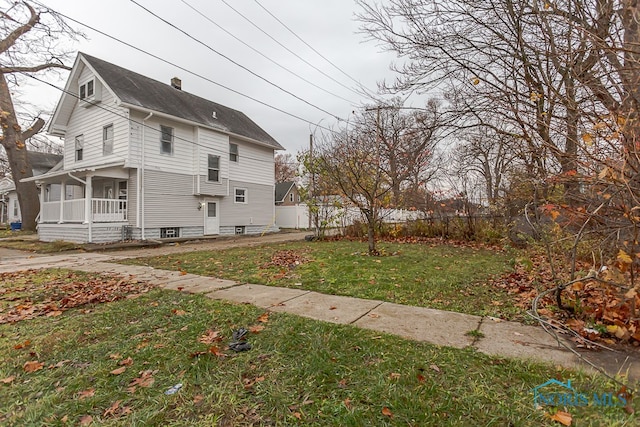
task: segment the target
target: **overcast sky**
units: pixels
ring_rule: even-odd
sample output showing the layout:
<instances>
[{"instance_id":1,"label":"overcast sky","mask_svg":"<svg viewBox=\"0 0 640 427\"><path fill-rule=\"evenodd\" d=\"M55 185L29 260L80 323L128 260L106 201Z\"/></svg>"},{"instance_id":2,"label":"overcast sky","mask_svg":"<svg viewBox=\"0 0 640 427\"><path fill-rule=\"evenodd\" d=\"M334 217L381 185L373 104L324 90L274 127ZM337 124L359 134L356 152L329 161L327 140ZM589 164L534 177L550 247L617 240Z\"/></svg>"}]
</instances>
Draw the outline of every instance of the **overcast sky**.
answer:
<instances>
[{"instance_id":1,"label":"overcast sky","mask_svg":"<svg viewBox=\"0 0 640 427\"><path fill-rule=\"evenodd\" d=\"M384 78L393 78L388 65L395 59L391 53L382 53L379 46L365 40L354 17L357 7L352 0L257 0L224 0L230 5L289 49L326 74L322 74L283 48L235 12L221 0L135 0L140 4L188 33L205 44L318 108L312 106L284 92L237 66L158 19L129 0L40 0L46 5L75 19L212 80L316 124L335 127L336 116L347 120L353 110L371 101L354 91L357 85L345 73L372 91L376 91L376 82ZM166 83L174 76L181 77L183 90L242 111L262 127L292 153L308 145L309 133L314 130L314 126L255 102L137 51L86 28L81 28L89 38L73 48ZM61 95L53 89L40 87L31 95L44 107L53 107ZM236 40L208 20L214 22L275 62L322 88L317 88L288 72ZM341 69L336 69L306 46L265 11L260 5L277 17L300 37Z\"/></svg>"}]
</instances>

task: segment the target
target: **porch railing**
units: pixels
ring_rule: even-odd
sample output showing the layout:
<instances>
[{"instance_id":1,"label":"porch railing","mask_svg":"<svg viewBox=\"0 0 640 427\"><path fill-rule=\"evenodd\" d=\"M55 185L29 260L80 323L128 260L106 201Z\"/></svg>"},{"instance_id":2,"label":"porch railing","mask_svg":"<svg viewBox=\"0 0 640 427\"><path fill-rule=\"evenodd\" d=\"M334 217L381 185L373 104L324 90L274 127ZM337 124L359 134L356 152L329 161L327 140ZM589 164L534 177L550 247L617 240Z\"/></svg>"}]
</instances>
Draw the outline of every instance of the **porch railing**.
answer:
<instances>
[{"instance_id":1,"label":"porch railing","mask_svg":"<svg viewBox=\"0 0 640 427\"><path fill-rule=\"evenodd\" d=\"M62 214L61 212L60 201L43 202L40 215L41 221L49 223L68 222L72 223L85 222L85 199L74 199L62 201ZM116 199L103 199L93 198L91 201L92 222L122 222L127 220L127 201Z\"/></svg>"}]
</instances>

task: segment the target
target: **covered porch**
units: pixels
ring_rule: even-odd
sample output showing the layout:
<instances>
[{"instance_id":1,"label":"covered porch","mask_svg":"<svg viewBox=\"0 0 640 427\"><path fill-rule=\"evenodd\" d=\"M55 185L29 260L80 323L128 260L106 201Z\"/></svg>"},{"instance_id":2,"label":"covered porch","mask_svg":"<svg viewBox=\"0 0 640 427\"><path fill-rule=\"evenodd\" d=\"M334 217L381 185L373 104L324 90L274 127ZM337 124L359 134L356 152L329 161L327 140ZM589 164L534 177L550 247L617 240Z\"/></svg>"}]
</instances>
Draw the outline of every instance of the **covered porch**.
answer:
<instances>
[{"instance_id":1,"label":"covered porch","mask_svg":"<svg viewBox=\"0 0 640 427\"><path fill-rule=\"evenodd\" d=\"M65 236L71 237L75 233L71 230L81 231L84 242L95 242L94 232L109 230L111 234L119 234L115 241L120 239L119 235L122 227L128 225L128 191L129 171L121 163L98 167L68 170L51 171L46 174L29 179L37 182L40 186L40 195L41 207L38 222L38 230L49 230L42 237L59 234L50 232L57 229L63 233L61 240L68 240ZM68 239L72 241L80 239Z\"/></svg>"}]
</instances>

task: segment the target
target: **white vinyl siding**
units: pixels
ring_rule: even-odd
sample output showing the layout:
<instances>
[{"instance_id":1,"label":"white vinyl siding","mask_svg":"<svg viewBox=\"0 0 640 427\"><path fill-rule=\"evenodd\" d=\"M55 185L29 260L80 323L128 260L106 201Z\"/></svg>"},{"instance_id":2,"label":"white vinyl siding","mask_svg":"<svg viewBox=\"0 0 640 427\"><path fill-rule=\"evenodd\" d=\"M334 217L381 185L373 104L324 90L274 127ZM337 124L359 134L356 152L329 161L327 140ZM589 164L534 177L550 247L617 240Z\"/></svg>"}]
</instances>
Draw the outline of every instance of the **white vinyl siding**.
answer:
<instances>
[{"instance_id":1,"label":"white vinyl siding","mask_svg":"<svg viewBox=\"0 0 640 427\"><path fill-rule=\"evenodd\" d=\"M77 101L67 125L64 150L64 159L65 169L94 165L98 165L123 159L127 156L129 134L128 109L115 107L114 99L112 95L104 86L95 84L95 91L101 91L102 105L110 105L111 112L97 106L82 107ZM112 154L105 156L103 152L103 128L109 125L113 125L113 149ZM82 161L75 161L75 138L79 135L83 135L84 142ZM86 67L81 73L79 81L84 82L95 78Z\"/></svg>"},{"instance_id":2,"label":"white vinyl siding","mask_svg":"<svg viewBox=\"0 0 640 427\"><path fill-rule=\"evenodd\" d=\"M274 222L275 208L273 199L274 189L274 185L263 185L246 183L246 182L235 181L228 184L233 188L243 188L247 190L247 203L235 203L233 195L221 198L219 209L220 211L220 227L233 226L255 226L260 225L265 227Z\"/></svg>"},{"instance_id":3,"label":"white vinyl siding","mask_svg":"<svg viewBox=\"0 0 640 427\"><path fill-rule=\"evenodd\" d=\"M141 152L141 140L144 135L144 170L160 170L168 172L183 174L193 174L194 155L196 151L194 143L195 133L194 127L154 116L144 121L144 127L140 123L149 115L141 112L132 111L131 116L133 121L130 128L131 146L127 165L136 166L141 166L142 159ZM160 147L161 141L160 125L171 127L173 131L172 155L163 154ZM206 155L203 161L206 168ZM191 184L187 191L191 191ZM202 174L206 173L203 168Z\"/></svg>"},{"instance_id":4,"label":"white vinyl siding","mask_svg":"<svg viewBox=\"0 0 640 427\"><path fill-rule=\"evenodd\" d=\"M203 226L204 218L204 212L199 208L199 199L190 193L193 183L193 178L189 175L145 170L145 204L144 208L146 217L145 224L146 228L161 227L172 227Z\"/></svg>"},{"instance_id":5,"label":"white vinyl siding","mask_svg":"<svg viewBox=\"0 0 640 427\"><path fill-rule=\"evenodd\" d=\"M248 182L258 184L273 183L275 179L274 174L274 149L260 146L242 141L233 139L233 143L237 143L241 154L241 158L239 162L230 162L229 169L229 180Z\"/></svg>"}]
</instances>

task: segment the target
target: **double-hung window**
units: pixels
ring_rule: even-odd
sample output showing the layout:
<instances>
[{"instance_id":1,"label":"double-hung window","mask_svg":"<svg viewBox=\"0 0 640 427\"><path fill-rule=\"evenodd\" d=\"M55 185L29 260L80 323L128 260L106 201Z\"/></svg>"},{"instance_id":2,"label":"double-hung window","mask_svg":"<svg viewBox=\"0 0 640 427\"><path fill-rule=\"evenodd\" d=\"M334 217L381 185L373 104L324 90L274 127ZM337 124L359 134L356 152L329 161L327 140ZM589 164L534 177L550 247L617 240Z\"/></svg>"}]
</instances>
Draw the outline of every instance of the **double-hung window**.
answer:
<instances>
[{"instance_id":1,"label":"double-hung window","mask_svg":"<svg viewBox=\"0 0 640 427\"><path fill-rule=\"evenodd\" d=\"M238 145L230 142L229 147L229 160L232 162L238 162L239 158L239 152Z\"/></svg>"},{"instance_id":2,"label":"double-hung window","mask_svg":"<svg viewBox=\"0 0 640 427\"><path fill-rule=\"evenodd\" d=\"M161 153L166 154L173 154L174 129L171 127L160 125L161 135Z\"/></svg>"},{"instance_id":3,"label":"double-hung window","mask_svg":"<svg viewBox=\"0 0 640 427\"><path fill-rule=\"evenodd\" d=\"M94 97L95 91L95 87L94 80L91 80L81 85L79 89L79 95L81 100L84 100L86 98L90 98Z\"/></svg>"},{"instance_id":4,"label":"double-hung window","mask_svg":"<svg viewBox=\"0 0 640 427\"><path fill-rule=\"evenodd\" d=\"M75 160L78 161L84 160L83 159L84 138L83 135L79 135L75 137Z\"/></svg>"},{"instance_id":5,"label":"double-hung window","mask_svg":"<svg viewBox=\"0 0 640 427\"><path fill-rule=\"evenodd\" d=\"M113 153L113 142L114 138L113 131L113 123L104 127L103 128L103 155L109 155Z\"/></svg>"},{"instance_id":6,"label":"double-hung window","mask_svg":"<svg viewBox=\"0 0 640 427\"><path fill-rule=\"evenodd\" d=\"M234 188L234 202L237 203L241 203L246 204L247 202L247 189L245 188Z\"/></svg>"},{"instance_id":7,"label":"double-hung window","mask_svg":"<svg viewBox=\"0 0 640 427\"><path fill-rule=\"evenodd\" d=\"M208 157L208 169L207 180L211 182L220 182L220 156L217 156L209 154Z\"/></svg>"}]
</instances>

